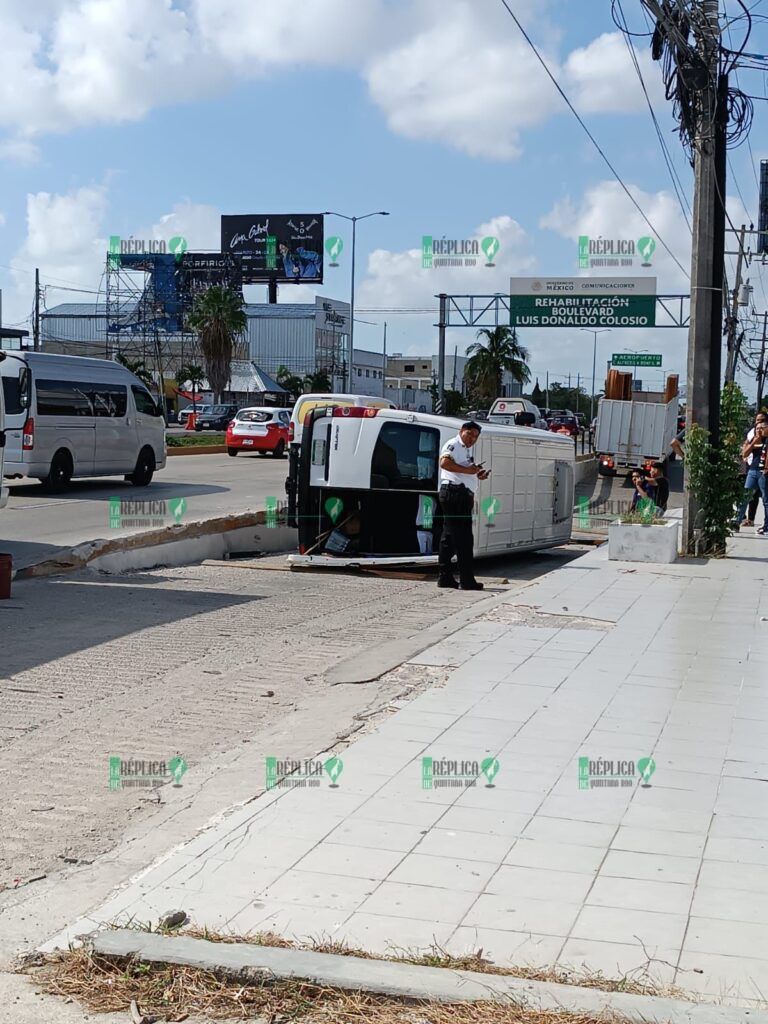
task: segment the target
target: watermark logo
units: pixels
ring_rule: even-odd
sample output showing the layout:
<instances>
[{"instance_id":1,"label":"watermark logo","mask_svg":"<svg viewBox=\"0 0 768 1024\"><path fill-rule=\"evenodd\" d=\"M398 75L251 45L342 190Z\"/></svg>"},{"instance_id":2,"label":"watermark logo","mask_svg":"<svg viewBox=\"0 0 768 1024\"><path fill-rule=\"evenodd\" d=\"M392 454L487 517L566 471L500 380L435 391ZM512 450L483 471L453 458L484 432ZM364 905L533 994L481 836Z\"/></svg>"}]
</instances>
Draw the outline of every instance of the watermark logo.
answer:
<instances>
[{"instance_id":1,"label":"watermark logo","mask_svg":"<svg viewBox=\"0 0 768 1024\"><path fill-rule=\"evenodd\" d=\"M424 235L422 239L422 269L432 269L443 267L478 267L485 256L485 267L492 268L496 265L494 261L500 249L499 239L494 236L488 236L482 239L450 239L445 237L439 238Z\"/></svg>"},{"instance_id":2,"label":"watermark logo","mask_svg":"<svg viewBox=\"0 0 768 1024\"><path fill-rule=\"evenodd\" d=\"M331 261L329 264L330 267L335 268L339 266L338 260L343 250L343 239L339 236L330 236L325 243L325 249Z\"/></svg>"},{"instance_id":3,"label":"watermark logo","mask_svg":"<svg viewBox=\"0 0 768 1024\"><path fill-rule=\"evenodd\" d=\"M331 521L335 526L342 514L344 506L343 501L339 498L332 498L327 499L324 505L325 510Z\"/></svg>"},{"instance_id":4,"label":"watermark logo","mask_svg":"<svg viewBox=\"0 0 768 1024\"><path fill-rule=\"evenodd\" d=\"M110 792L131 788L156 788L171 780L174 787L180 787L182 777L189 768L183 757L176 755L168 760L139 759L131 758L126 760L118 756L110 756L109 761L109 771L108 784Z\"/></svg>"},{"instance_id":5,"label":"watermark logo","mask_svg":"<svg viewBox=\"0 0 768 1024\"><path fill-rule=\"evenodd\" d=\"M495 788L494 780L500 769L500 762L495 758L488 758L481 760L459 760L422 757L421 788L428 790L442 788L465 788L476 787L479 777L484 776L486 780L485 788Z\"/></svg>"},{"instance_id":6,"label":"watermark logo","mask_svg":"<svg viewBox=\"0 0 768 1024\"><path fill-rule=\"evenodd\" d=\"M650 779L656 769L656 763L651 757L638 759L637 768L640 773L642 788L651 788Z\"/></svg>"},{"instance_id":7,"label":"watermark logo","mask_svg":"<svg viewBox=\"0 0 768 1024\"><path fill-rule=\"evenodd\" d=\"M319 759L294 760L268 756L265 761L266 775L266 788L270 790L276 788L320 788L327 776L328 788L339 789L339 781L344 765L340 757L332 756L324 762Z\"/></svg>"},{"instance_id":8,"label":"watermark logo","mask_svg":"<svg viewBox=\"0 0 768 1024\"><path fill-rule=\"evenodd\" d=\"M168 240L162 239L137 239L132 236L126 239L118 235L111 235L109 239L108 252L108 261L111 267L120 267L122 255L164 255L169 253L175 256L178 263L188 248L187 240L182 236L174 236Z\"/></svg>"},{"instance_id":9,"label":"watermark logo","mask_svg":"<svg viewBox=\"0 0 768 1024\"><path fill-rule=\"evenodd\" d=\"M487 520L489 526L493 526L496 514L501 510L501 503L497 497L489 496L484 499L481 504L481 509Z\"/></svg>"},{"instance_id":10,"label":"watermark logo","mask_svg":"<svg viewBox=\"0 0 768 1024\"><path fill-rule=\"evenodd\" d=\"M632 267L639 259L641 267L652 267L652 258L656 249L656 242L651 236L644 236L637 240L621 238L604 238L600 236L593 238L587 235L581 235L578 241L578 269Z\"/></svg>"},{"instance_id":11,"label":"watermark logo","mask_svg":"<svg viewBox=\"0 0 768 1024\"><path fill-rule=\"evenodd\" d=\"M491 268L495 267L494 259L500 248L500 244L497 237L489 236L483 239L481 243L481 247L486 257L486 267Z\"/></svg>"},{"instance_id":12,"label":"watermark logo","mask_svg":"<svg viewBox=\"0 0 768 1024\"><path fill-rule=\"evenodd\" d=\"M109 497L109 527L113 529L138 528L159 528L170 522L179 525L187 509L186 498L152 500L138 500Z\"/></svg>"},{"instance_id":13,"label":"watermark logo","mask_svg":"<svg viewBox=\"0 0 768 1024\"><path fill-rule=\"evenodd\" d=\"M268 496L265 500L265 526L268 528L274 528L277 526L278 514L278 499L274 496Z\"/></svg>"},{"instance_id":14,"label":"watermark logo","mask_svg":"<svg viewBox=\"0 0 768 1024\"><path fill-rule=\"evenodd\" d=\"M600 759L594 760L581 755L578 760L578 788L585 790L600 788L629 788L639 784L644 788L650 788L650 779L656 768L655 761L649 757L640 758L637 762L633 759L622 760Z\"/></svg>"}]
</instances>

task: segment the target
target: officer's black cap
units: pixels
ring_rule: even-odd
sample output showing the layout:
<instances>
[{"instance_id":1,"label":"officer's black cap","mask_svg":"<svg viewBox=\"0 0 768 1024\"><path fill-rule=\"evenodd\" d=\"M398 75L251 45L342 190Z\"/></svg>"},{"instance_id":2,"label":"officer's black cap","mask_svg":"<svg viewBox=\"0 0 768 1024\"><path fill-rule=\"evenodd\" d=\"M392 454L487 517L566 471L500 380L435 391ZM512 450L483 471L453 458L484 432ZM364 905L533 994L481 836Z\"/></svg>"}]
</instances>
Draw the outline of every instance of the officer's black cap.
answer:
<instances>
[{"instance_id":1,"label":"officer's black cap","mask_svg":"<svg viewBox=\"0 0 768 1024\"><path fill-rule=\"evenodd\" d=\"M478 423L474 421L467 421L462 424L461 429L469 429L474 430L480 433L482 429Z\"/></svg>"}]
</instances>

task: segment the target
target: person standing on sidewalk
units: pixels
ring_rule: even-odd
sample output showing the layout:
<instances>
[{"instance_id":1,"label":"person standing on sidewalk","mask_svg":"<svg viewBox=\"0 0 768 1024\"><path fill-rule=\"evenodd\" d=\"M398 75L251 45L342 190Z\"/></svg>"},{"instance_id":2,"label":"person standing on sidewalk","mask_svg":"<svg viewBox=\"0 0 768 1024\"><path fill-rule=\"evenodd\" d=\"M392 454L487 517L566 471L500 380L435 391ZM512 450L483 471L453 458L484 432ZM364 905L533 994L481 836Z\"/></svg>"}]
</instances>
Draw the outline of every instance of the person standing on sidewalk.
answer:
<instances>
[{"instance_id":1,"label":"person standing on sidewalk","mask_svg":"<svg viewBox=\"0 0 768 1024\"><path fill-rule=\"evenodd\" d=\"M750 501L746 514L746 518L741 521L740 526L754 526L755 519L760 497L759 491L755 490ZM768 418L763 412L758 412L755 417L754 426L745 434L745 444L751 443L754 439L757 428L765 426L768 422ZM750 466L748 461L744 461L742 477L746 477L748 471Z\"/></svg>"},{"instance_id":2,"label":"person standing on sidewalk","mask_svg":"<svg viewBox=\"0 0 768 1024\"><path fill-rule=\"evenodd\" d=\"M439 570L438 587L468 590L483 590L483 585L474 578L474 543L472 517L478 481L487 479L490 473L474 462L474 447L482 430L474 420L463 424L458 434L444 445L440 455L439 502L443 520L443 526L439 551ZM455 580L452 568L452 558L455 553L457 558L460 583Z\"/></svg>"},{"instance_id":3,"label":"person standing on sidewalk","mask_svg":"<svg viewBox=\"0 0 768 1024\"><path fill-rule=\"evenodd\" d=\"M768 469L768 425L756 425L753 439L745 443L742 450L742 458L748 463L748 468L745 483L744 498L736 514L734 524L737 528L742 521L754 489L758 490L763 502L764 512L764 524L757 532L761 535L768 535L768 482L765 477Z\"/></svg>"}]
</instances>

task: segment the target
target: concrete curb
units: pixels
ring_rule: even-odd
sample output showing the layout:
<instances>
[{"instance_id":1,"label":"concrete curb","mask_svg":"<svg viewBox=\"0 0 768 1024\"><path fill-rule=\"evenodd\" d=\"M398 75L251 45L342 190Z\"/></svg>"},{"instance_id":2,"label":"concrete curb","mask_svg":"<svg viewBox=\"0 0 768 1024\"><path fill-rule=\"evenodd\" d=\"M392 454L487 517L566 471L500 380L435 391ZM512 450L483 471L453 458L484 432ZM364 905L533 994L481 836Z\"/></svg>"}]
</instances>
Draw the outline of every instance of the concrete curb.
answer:
<instances>
[{"instance_id":1,"label":"concrete curb","mask_svg":"<svg viewBox=\"0 0 768 1024\"><path fill-rule=\"evenodd\" d=\"M276 553L296 549L296 531L284 526L267 527L265 512L255 512L215 518L199 522L171 526L107 540L99 539L79 545L54 558L21 569L13 575L16 580L45 577L75 571L88 567L107 572L119 572L164 565L184 565L210 558L222 558L225 554L257 550L266 553Z\"/></svg>"},{"instance_id":2,"label":"concrete curb","mask_svg":"<svg viewBox=\"0 0 768 1024\"><path fill-rule=\"evenodd\" d=\"M184 937L171 937L128 930L99 932L87 939L87 945L99 954L128 957L135 956L147 962L172 963L228 973L268 977L274 979L300 979L327 987L445 1003L491 1001L512 1003L523 1008L595 1015L611 1013L638 1024L659 1021L675 1024L768 1024L768 1012L663 998L633 995L509 977L304 951L243 944L225 944Z\"/></svg>"},{"instance_id":3,"label":"concrete curb","mask_svg":"<svg viewBox=\"0 0 768 1024\"><path fill-rule=\"evenodd\" d=\"M171 446L167 447L166 452L167 456L171 456L211 454L223 454L227 452L227 445L215 445L205 446L201 445L199 446Z\"/></svg>"}]
</instances>

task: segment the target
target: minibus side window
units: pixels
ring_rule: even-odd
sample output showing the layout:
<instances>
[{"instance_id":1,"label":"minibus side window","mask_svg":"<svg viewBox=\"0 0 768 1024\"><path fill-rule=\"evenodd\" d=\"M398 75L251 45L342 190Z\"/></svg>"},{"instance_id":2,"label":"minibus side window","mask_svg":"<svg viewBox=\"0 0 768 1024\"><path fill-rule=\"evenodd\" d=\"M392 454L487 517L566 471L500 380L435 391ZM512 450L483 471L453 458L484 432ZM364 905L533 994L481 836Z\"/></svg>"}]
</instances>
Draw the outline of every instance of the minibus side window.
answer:
<instances>
[{"instance_id":1,"label":"minibus side window","mask_svg":"<svg viewBox=\"0 0 768 1024\"><path fill-rule=\"evenodd\" d=\"M104 384L92 385L90 395L94 410L94 415L98 417L110 418L125 417L127 409L127 389L124 385Z\"/></svg>"},{"instance_id":2,"label":"minibus side window","mask_svg":"<svg viewBox=\"0 0 768 1024\"><path fill-rule=\"evenodd\" d=\"M155 402L151 395L144 389L135 385L131 385L137 412L143 414L158 417L162 415L161 409Z\"/></svg>"},{"instance_id":3,"label":"minibus side window","mask_svg":"<svg viewBox=\"0 0 768 1024\"><path fill-rule=\"evenodd\" d=\"M381 428L373 454L370 485L372 489L387 489L437 491L439 431L433 428L421 427L415 424L385 423Z\"/></svg>"},{"instance_id":4,"label":"minibus side window","mask_svg":"<svg viewBox=\"0 0 768 1024\"><path fill-rule=\"evenodd\" d=\"M93 388L92 384L68 381L61 381L49 379L36 379L37 399L37 414L41 416L94 416L91 401L87 392Z\"/></svg>"}]
</instances>

